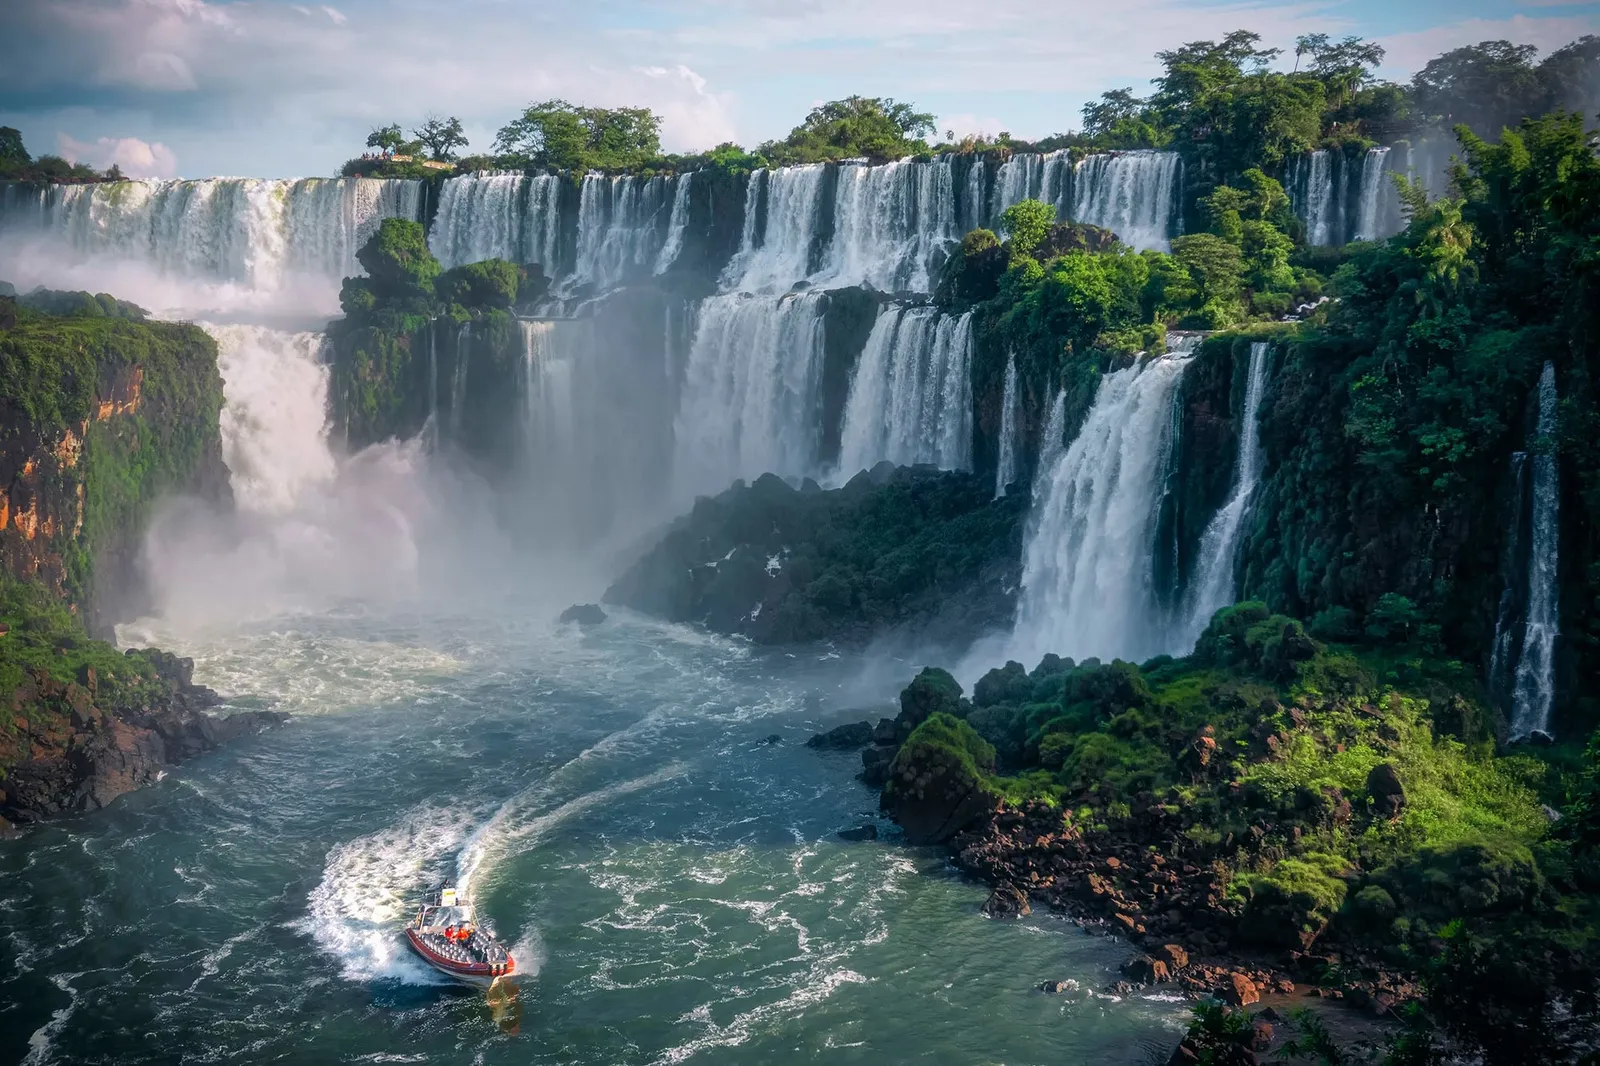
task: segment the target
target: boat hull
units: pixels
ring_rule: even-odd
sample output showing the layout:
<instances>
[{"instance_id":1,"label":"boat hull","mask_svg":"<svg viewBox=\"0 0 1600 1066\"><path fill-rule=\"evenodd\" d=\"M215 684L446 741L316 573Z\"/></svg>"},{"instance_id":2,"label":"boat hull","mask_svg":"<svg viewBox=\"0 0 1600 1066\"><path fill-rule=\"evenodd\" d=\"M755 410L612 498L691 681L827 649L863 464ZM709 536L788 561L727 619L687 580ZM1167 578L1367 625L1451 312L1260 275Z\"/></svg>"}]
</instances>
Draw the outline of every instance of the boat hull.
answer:
<instances>
[{"instance_id":1,"label":"boat hull","mask_svg":"<svg viewBox=\"0 0 1600 1066\"><path fill-rule=\"evenodd\" d=\"M437 971L462 984L479 987L488 987L500 980L516 973L515 959L507 953L506 962L497 966L482 962L464 963L446 957L432 950L411 927L404 930L407 941L412 950Z\"/></svg>"}]
</instances>

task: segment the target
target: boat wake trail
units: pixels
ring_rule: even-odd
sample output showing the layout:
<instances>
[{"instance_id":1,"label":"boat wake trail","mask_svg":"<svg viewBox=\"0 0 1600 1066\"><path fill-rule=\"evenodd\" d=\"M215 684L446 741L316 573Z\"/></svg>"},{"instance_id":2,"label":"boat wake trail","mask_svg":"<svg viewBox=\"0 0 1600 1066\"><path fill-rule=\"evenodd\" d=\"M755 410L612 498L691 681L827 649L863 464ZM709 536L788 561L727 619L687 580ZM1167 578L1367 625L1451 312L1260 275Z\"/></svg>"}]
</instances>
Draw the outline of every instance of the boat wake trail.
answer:
<instances>
[{"instance_id":1,"label":"boat wake trail","mask_svg":"<svg viewBox=\"0 0 1600 1066\"><path fill-rule=\"evenodd\" d=\"M473 811L425 806L415 809L397 824L338 846L330 852L322 881L311 894L308 916L293 925L341 963L343 977L356 981L387 979L409 984L439 984L447 982L409 952L399 932L422 888L446 875L449 857L459 851L475 820Z\"/></svg>"},{"instance_id":2,"label":"boat wake trail","mask_svg":"<svg viewBox=\"0 0 1600 1066\"><path fill-rule=\"evenodd\" d=\"M533 814L542 804L550 799L556 788L546 781L511 798L468 838L460 852L457 864L456 881L458 888L470 893L476 877L491 857L497 858L529 847L556 825L597 805L652 786L681 775L687 766L682 762L674 762L651 773L596 789L566 801L546 812Z\"/></svg>"}]
</instances>

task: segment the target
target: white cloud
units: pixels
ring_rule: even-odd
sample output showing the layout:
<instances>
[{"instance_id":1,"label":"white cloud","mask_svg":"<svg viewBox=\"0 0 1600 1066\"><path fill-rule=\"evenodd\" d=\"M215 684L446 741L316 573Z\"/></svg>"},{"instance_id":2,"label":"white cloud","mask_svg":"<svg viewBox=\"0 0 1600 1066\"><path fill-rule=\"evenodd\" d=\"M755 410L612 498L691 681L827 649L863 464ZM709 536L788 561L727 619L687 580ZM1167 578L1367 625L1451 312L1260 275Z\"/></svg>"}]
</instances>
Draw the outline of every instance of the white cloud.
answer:
<instances>
[{"instance_id":1,"label":"white cloud","mask_svg":"<svg viewBox=\"0 0 1600 1066\"><path fill-rule=\"evenodd\" d=\"M1002 131L1008 131L1009 127L1004 120L994 117L982 117L969 113L943 115L937 120L938 132L937 136L943 137L948 133L953 133L955 141L971 135L980 135L992 138Z\"/></svg>"},{"instance_id":2,"label":"white cloud","mask_svg":"<svg viewBox=\"0 0 1600 1066\"><path fill-rule=\"evenodd\" d=\"M129 178L171 178L177 176L176 155L161 142L148 142L132 137L113 138L101 137L91 143L80 142L63 133L58 135L59 150L63 157L75 163L84 163L101 170L116 164Z\"/></svg>"},{"instance_id":3,"label":"white cloud","mask_svg":"<svg viewBox=\"0 0 1600 1066\"><path fill-rule=\"evenodd\" d=\"M348 21L347 15L332 6L322 5L321 9L335 25L345 25Z\"/></svg>"},{"instance_id":4,"label":"white cloud","mask_svg":"<svg viewBox=\"0 0 1600 1066\"><path fill-rule=\"evenodd\" d=\"M1518 15L1505 19L1476 18L1378 39L1387 51L1381 74L1399 79L1419 71L1428 61L1451 49L1492 40L1508 40L1515 44L1531 44L1537 46L1542 56L1586 34L1600 31L1596 18L1583 16L1561 17L1533 17Z\"/></svg>"},{"instance_id":5,"label":"white cloud","mask_svg":"<svg viewBox=\"0 0 1600 1066\"><path fill-rule=\"evenodd\" d=\"M654 82L652 95L658 100L653 106L662 119L663 146L667 151L687 151L707 148L736 138L736 130L729 113L730 95L710 92L706 79L687 66L680 65L670 68L658 67L638 68L638 72Z\"/></svg>"}]
</instances>

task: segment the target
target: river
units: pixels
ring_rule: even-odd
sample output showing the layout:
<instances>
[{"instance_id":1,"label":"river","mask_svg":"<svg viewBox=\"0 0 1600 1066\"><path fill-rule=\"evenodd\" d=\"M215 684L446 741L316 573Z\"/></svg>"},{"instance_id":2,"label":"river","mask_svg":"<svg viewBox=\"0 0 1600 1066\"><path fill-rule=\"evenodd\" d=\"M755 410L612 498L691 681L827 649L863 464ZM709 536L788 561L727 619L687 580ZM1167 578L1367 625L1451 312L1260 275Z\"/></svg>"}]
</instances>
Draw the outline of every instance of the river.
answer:
<instances>
[{"instance_id":1,"label":"river","mask_svg":"<svg viewBox=\"0 0 1600 1066\"><path fill-rule=\"evenodd\" d=\"M294 713L292 724L191 763L103 811L49 825L0 846L1 1061L641 1063L870 1062L1143 1063L1176 1039L1183 1008L1169 998L1104 996L1127 946L1047 916L1009 923L982 917L983 888L955 876L940 853L894 842L844 843L834 833L873 819L876 796L854 779L855 754L819 754L803 745L812 732L884 707L913 664L868 663L828 651L770 652L625 615L587 632L553 624L548 604L513 599L454 612L341 607L179 632L152 621L122 629L124 642L156 640L196 658L197 677L229 695L233 707L276 706ZM514 997L445 987L406 953L400 930L416 895L436 877L467 877L482 914L518 958L524 973ZM1036 990L1045 979L1075 983L1065 996Z\"/></svg>"}]
</instances>

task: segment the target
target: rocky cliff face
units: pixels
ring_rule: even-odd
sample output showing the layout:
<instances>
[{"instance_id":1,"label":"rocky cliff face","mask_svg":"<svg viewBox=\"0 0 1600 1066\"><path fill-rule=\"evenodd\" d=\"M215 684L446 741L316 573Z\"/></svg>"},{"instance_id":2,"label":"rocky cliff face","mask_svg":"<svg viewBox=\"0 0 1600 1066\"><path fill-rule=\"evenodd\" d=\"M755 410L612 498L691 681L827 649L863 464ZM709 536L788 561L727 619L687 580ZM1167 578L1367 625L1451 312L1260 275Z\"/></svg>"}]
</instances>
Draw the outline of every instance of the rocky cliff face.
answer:
<instances>
[{"instance_id":1,"label":"rocky cliff face","mask_svg":"<svg viewBox=\"0 0 1600 1066\"><path fill-rule=\"evenodd\" d=\"M42 314L23 308L8 311L0 335L0 549L0 570L13 578L38 582L79 611L92 631L105 632L121 612L138 609L144 596L140 560L144 528L159 497L178 492L221 501L229 495L218 424L222 398L214 341L199 328L184 324L142 322L98 313Z\"/></svg>"},{"instance_id":2,"label":"rocky cliff face","mask_svg":"<svg viewBox=\"0 0 1600 1066\"><path fill-rule=\"evenodd\" d=\"M231 740L287 720L286 714L258 710L219 718L205 711L221 701L212 690L192 683L193 662L151 649L127 654L130 670L144 674L145 685L101 684L96 668L81 667L78 681L62 681L43 668L28 668L23 681L2 696L9 721L0 733L0 819L26 823L61 814L102 808L119 796L156 780L166 768L214 749Z\"/></svg>"}]
</instances>

